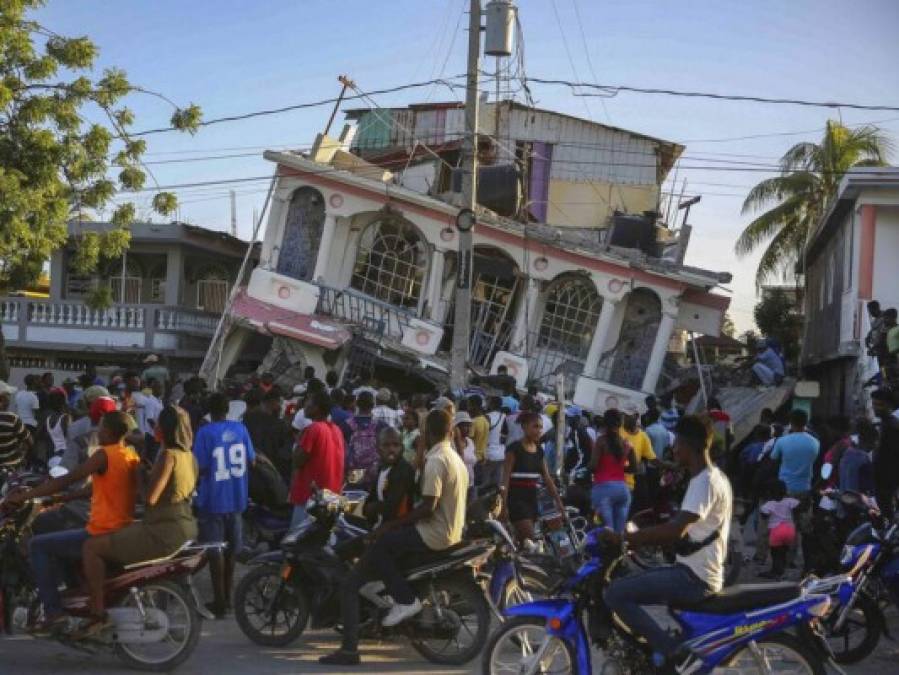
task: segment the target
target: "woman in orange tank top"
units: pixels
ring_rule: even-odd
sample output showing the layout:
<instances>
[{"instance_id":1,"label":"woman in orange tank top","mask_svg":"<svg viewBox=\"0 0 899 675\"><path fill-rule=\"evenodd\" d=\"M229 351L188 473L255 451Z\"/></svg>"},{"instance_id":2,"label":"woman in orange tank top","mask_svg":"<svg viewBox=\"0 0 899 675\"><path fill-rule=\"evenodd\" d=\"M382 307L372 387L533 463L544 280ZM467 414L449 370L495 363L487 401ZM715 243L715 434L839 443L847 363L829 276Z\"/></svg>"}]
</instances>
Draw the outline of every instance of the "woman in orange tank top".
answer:
<instances>
[{"instance_id":1,"label":"woman in orange tank top","mask_svg":"<svg viewBox=\"0 0 899 675\"><path fill-rule=\"evenodd\" d=\"M90 517L85 529L68 530L35 536L30 543L30 560L38 588L38 593L44 606L44 621L31 631L38 635L51 633L65 621L59 595L58 563L80 561L83 543L90 537L115 531L131 523L133 519L140 459L133 449L124 445L123 440L129 429L126 412L113 411L105 414L100 423L98 437L101 447L71 472L59 478L53 478L34 488L14 491L6 497L8 502L20 503L33 498L49 496L62 492L71 485L92 477L91 487L61 496L57 501L66 501L87 496L86 492L90 492L91 502Z\"/></svg>"}]
</instances>

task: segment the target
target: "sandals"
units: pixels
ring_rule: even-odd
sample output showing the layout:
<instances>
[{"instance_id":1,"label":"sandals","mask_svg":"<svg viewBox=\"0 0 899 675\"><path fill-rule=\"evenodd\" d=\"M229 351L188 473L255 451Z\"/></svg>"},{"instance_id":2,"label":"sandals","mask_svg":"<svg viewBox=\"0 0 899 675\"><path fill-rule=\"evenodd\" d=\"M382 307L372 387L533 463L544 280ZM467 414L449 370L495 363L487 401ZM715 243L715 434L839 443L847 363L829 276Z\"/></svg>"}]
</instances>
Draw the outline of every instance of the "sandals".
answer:
<instances>
[{"instance_id":1,"label":"sandals","mask_svg":"<svg viewBox=\"0 0 899 675\"><path fill-rule=\"evenodd\" d=\"M91 616L83 620L72 634L72 639L78 640L91 638L97 636L105 630L113 625L108 615L105 613L101 616Z\"/></svg>"},{"instance_id":2,"label":"sandals","mask_svg":"<svg viewBox=\"0 0 899 675\"><path fill-rule=\"evenodd\" d=\"M30 627L27 632L34 637L50 637L63 631L68 621L68 616L63 613L58 613L45 618Z\"/></svg>"}]
</instances>

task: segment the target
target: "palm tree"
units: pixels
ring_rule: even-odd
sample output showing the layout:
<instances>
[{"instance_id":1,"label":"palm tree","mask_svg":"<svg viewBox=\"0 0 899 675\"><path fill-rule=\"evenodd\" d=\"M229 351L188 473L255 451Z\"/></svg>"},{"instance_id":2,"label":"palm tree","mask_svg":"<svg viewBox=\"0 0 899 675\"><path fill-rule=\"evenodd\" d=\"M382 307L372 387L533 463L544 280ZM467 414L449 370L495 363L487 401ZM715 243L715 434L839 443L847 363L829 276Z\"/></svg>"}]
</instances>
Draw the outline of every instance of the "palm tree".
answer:
<instances>
[{"instance_id":1,"label":"palm tree","mask_svg":"<svg viewBox=\"0 0 899 675\"><path fill-rule=\"evenodd\" d=\"M854 167L883 166L893 147L891 140L876 127L868 125L853 130L837 121L828 120L822 141L818 144L809 142L798 143L786 152L780 160L781 175L762 181L750 190L741 209L743 213L765 210L745 228L736 242L735 249L739 256L746 255L768 242L757 268L756 279L757 288L774 273L786 271L789 264L799 260L809 233L825 212L845 173Z\"/></svg>"}]
</instances>

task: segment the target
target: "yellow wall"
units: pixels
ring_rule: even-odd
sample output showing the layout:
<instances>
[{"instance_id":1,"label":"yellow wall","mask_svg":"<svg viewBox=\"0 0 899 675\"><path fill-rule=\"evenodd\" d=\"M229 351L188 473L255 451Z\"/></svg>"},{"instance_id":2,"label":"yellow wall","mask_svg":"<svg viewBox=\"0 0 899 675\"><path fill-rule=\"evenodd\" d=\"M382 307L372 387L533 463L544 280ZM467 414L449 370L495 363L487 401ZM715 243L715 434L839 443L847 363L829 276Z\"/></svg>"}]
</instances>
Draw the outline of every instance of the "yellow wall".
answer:
<instances>
[{"instance_id":1,"label":"yellow wall","mask_svg":"<svg viewBox=\"0 0 899 675\"><path fill-rule=\"evenodd\" d=\"M547 212L547 223L553 225L587 227L604 227L614 210L630 213L640 213L647 210L655 210L657 206L658 186L632 186L614 185L603 182L573 182L557 180L550 180L549 201Z\"/></svg>"}]
</instances>

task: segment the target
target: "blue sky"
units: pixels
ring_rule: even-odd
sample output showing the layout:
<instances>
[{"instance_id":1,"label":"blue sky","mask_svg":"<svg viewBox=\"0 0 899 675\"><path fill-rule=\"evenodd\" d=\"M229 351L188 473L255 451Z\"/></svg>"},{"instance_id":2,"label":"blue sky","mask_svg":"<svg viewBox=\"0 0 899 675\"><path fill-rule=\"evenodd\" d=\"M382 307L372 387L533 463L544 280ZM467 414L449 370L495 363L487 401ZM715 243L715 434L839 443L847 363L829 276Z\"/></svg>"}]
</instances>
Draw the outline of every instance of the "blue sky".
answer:
<instances>
[{"instance_id":1,"label":"blue sky","mask_svg":"<svg viewBox=\"0 0 899 675\"><path fill-rule=\"evenodd\" d=\"M100 66L121 66L135 84L162 92L179 103L196 102L210 118L331 97L338 93L337 75L348 73L364 91L464 72L468 0L178 0L50 0L37 16L46 26L66 35L88 34L101 48ZM525 37L526 71L532 77L593 81L587 53L598 81L605 83L809 99L899 105L899 3L894 0L680 0L518 0ZM692 164L732 166L735 160L770 165L794 142L815 139L828 116L840 116L848 124L885 119L881 127L899 140L899 113L820 109L625 94L604 101L574 97L564 87L534 86L538 105L686 144ZM267 175L272 167L260 157L263 147L307 147L327 121L328 108L318 108L203 128L195 137L172 133L149 136L148 161L155 175L161 185ZM741 330L752 326L754 258L738 259L733 252L733 241L749 219L739 212L746 189L767 174L757 172L692 170L680 172L689 192L703 194L703 201L690 213L694 231L688 263L734 273L732 315ZM228 186L180 191L181 218L213 228L229 227ZM262 207L265 182L236 184L240 234L250 235L253 209ZM137 115L136 129L165 126L170 111L157 100L135 97L128 103ZM454 98L446 88L377 97L382 106ZM170 160L256 152L260 155L175 163ZM806 133L740 140L716 141L733 137L799 131ZM578 26L576 9L583 20L584 39Z\"/></svg>"}]
</instances>

